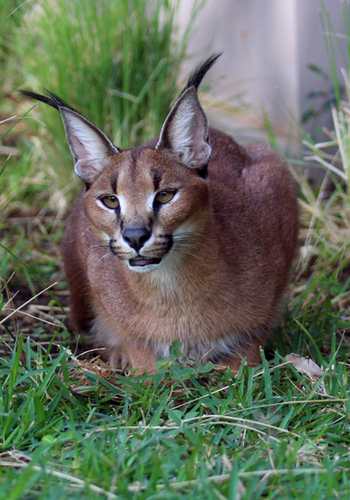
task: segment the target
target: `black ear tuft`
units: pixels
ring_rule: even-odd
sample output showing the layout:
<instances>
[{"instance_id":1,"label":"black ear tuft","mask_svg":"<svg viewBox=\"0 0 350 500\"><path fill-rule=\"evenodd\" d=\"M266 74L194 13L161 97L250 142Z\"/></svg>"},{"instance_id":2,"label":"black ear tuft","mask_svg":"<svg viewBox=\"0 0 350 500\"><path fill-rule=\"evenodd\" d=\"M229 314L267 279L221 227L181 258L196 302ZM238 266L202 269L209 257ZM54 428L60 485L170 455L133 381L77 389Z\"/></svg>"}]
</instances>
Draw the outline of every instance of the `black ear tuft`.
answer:
<instances>
[{"instance_id":1,"label":"black ear tuft","mask_svg":"<svg viewBox=\"0 0 350 500\"><path fill-rule=\"evenodd\" d=\"M197 90L204 76L221 54L213 54L196 68L191 75L185 87L178 98L173 105L162 127L159 139L156 145L156 149L170 149L176 154L181 162L188 167L199 169L199 175L205 178L207 174L207 170L204 166L208 163L211 153L211 147L208 142L208 121L198 99Z\"/></svg>"},{"instance_id":2,"label":"black ear tuft","mask_svg":"<svg viewBox=\"0 0 350 500\"><path fill-rule=\"evenodd\" d=\"M223 53L216 53L218 54L213 54L206 60L198 65L192 73L189 78L186 88L193 86L197 89L201 83L205 75L211 67L222 54Z\"/></svg>"},{"instance_id":3,"label":"black ear tuft","mask_svg":"<svg viewBox=\"0 0 350 500\"><path fill-rule=\"evenodd\" d=\"M20 94L21 94L26 97L28 97L32 99L37 100L46 104L58 110L59 108L57 104L50 98L44 95L40 94L27 90L20 90Z\"/></svg>"},{"instance_id":4,"label":"black ear tuft","mask_svg":"<svg viewBox=\"0 0 350 500\"><path fill-rule=\"evenodd\" d=\"M50 97L52 102L53 102L59 107L64 107L71 110L71 111L78 112L76 109L69 105L62 99L58 96L50 91L46 89L45 90L46 94Z\"/></svg>"},{"instance_id":5,"label":"black ear tuft","mask_svg":"<svg viewBox=\"0 0 350 500\"><path fill-rule=\"evenodd\" d=\"M47 95L40 94L27 90L20 90L20 93L24 96L44 103L58 110L63 107L72 111L77 112L76 110L65 102L59 97L53 93L45 89Z\"/></svg>"}]
</instances>

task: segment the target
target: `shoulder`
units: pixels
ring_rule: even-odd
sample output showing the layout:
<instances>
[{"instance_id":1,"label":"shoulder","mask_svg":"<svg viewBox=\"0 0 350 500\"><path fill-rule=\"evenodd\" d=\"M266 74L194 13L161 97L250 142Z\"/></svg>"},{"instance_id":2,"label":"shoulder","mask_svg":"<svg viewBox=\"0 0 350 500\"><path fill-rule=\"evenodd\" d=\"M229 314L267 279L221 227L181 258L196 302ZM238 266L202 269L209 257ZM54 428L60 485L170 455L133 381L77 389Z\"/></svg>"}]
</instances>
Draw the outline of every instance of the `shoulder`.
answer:
<instances>
[{"instance_id":1,"label":"shoulder","mask_svg":"<svg viewBox=\"0 0 350 500\"><path fill-rule=\"evenodd\" d=\"M240 145L229 135L216 129L209 129L209 143L212 149L212 151L209 163L209 180L213 185L218 184L232 184L236 178L240 176L242 171L246 165L250 163L250 159L248 154L245 149Z\"/></svg>"},{"instance_id":2,"label":"shoulder","mask_svg":"<svg viewBox=\"0 0 350 500\"><path fill-rule=\"evenodd\" d=\"M236 142L232 136L214 128L209 128L209 143L212 148L212 152L211 161L218 161L222 162L226 160L233 161L243 166L249 159L246 149Z\"/></svg>"},{"instance_id":3,"label":"shoulder","mask_svg":"<svg viewBox=\"0 0 350 500\"><path fill-rule=\"evenodd\" d=\"M223 146L220 151L214 151L214 164L210 165L209 172L210 189L215 206L229 205L232 210L249 206L249 210L259 210L262 206L269 205L277 207L281 204L289 204L294 206L296 197L296 186L293 178L284 159L268 146L264 144L258 144L243 146L238 145L234 140L225 134L215 131L215 147Z\"/></svg>"},{"instance_id":4,"label":"shoulder","mask_svg":"<svg viewBox=\"0 0 350 500\"><path fill-rule=\"evenodd\" d=\"M267 144L255 144L246 146L247 155L248 153L250 160L248 165L243 170L242 174L246 181L257 189L259 190L271 188L271 189L275 189L278 184L283 191L285 187L288 190L294 191L295 187L295 182L289 170L286 160L273 150Z\"/></svg>"}]
</instances>

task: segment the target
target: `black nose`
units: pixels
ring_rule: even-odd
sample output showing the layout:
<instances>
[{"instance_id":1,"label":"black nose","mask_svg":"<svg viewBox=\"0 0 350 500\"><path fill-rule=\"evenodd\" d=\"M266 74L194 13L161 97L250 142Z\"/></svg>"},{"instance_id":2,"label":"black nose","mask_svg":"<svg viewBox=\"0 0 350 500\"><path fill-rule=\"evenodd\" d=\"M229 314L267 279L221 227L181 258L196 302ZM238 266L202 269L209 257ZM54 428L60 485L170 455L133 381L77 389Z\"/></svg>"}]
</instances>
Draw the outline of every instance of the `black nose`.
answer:
<instances>
[{"instance_id":1,"label":"black nose","mask_svg":"<svg viewBox=\"0 0 350 500\"><path fill-rule=\"evenodd\" d=\"M146 227L130 227L124 229L122 233L123 238L127 241L130 246L137 251L139 251L147 240L151 237L151 231Z\"/></svg>"}]
</instances>

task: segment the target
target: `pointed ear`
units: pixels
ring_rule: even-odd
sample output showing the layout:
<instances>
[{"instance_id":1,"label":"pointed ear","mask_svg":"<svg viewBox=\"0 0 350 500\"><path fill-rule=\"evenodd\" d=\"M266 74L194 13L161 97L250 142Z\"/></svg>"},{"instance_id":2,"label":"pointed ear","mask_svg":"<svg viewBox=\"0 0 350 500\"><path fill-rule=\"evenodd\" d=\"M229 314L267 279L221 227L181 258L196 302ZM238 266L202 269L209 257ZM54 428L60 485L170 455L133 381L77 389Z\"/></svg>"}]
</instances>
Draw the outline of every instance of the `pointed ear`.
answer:
<instances>
[{"instance_id":1,"label":"pointed ear","mask_svg":"<svg viewBox=\"0 0 350 500\"><path fill-rule=\"evenodd\" d=\"M164 148L169 149L175 153L182 163L191 168L200 168L207 164L211 153L211 148L208 142L208 124L206 116L199 102L195 86L191 86L183 91L170 111L162 127L159 140L155 149L160 149Z\"/></svg>"},{"instance_id":2,"label":"pointed ear","mask_svg":"<svg viewBox=\"0 0 350 500\"><path fill-rule=\"evenodd\" d=\"M62 118L68 143L75 163L74 169L76 174L87 184L91 184L103 169L106 163L105 159L110 156L119 152L106 135L98 128L79 113L65 103L64 101L54 94L48 92L48 96L46 96L29 91L20 91L23 95L43 102L53 107L59 111Z\"/></svg>"},{"instance_id":3,"label":"pointed ear","mask_svg":"<svg viewBox=\"0 0 350 500\"><path fill-rule=\"evenodd\" d=\"M105 159L109 156L116 154L118 150L103 132L78 113L62 106L59 110L63 120L67 139L72 155L75 161L74 169L76 174L86 183L91 183L99 174L105 166Z\"/></svg>"}]
</instances>

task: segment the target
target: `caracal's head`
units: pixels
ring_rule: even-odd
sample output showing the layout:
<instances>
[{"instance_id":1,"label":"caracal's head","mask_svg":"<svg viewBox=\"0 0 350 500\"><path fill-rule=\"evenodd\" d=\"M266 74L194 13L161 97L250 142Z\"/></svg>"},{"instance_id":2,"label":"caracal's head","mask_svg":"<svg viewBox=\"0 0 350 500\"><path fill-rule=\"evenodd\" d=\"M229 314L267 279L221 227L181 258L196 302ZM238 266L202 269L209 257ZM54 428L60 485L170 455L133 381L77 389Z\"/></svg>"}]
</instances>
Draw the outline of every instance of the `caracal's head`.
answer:
<instances>
[{"instance_id":1,"label":"caracal's head","mask_svg":"<svg viewBox=\"0 0 350 500\"><path fill-rule=\"evenodd\" d=\"M75 172L85 184L84 205L87 216L102 244L108 246L111 252L132 271L146 272L156 269L169 258L180 259L193 253L207 222L209 201L206 173L211 150L208 140L208 130L207 119L197 97L197 89L204 75L218 56L212 56L199 67L190 78L188 84L174 104L165 120L158 140L151 145L122 151L113 144L104 133L56 96L50 93L48 97L25 91L26 95L43 101L59 110L63 120L67 138L75 163Z\"/></svg>"},{"instance_id":2,"label":"caracal's head","mask_svg":"<svg viewBox=\"0 0 350 500\"><path fill-rule=\"evenodd\" d=\"M92 184L85 194L85 206L88 217L100 236L109 246L111 251L134 271L149 271L157 268L164 258L180 251L184 254L190 252L205 223L208 200L207 182L194 170L185 167L173 155L166 151L145 148L147 149L124 151L112 157L96 180Z\"/></svg>"}]
</instances>

